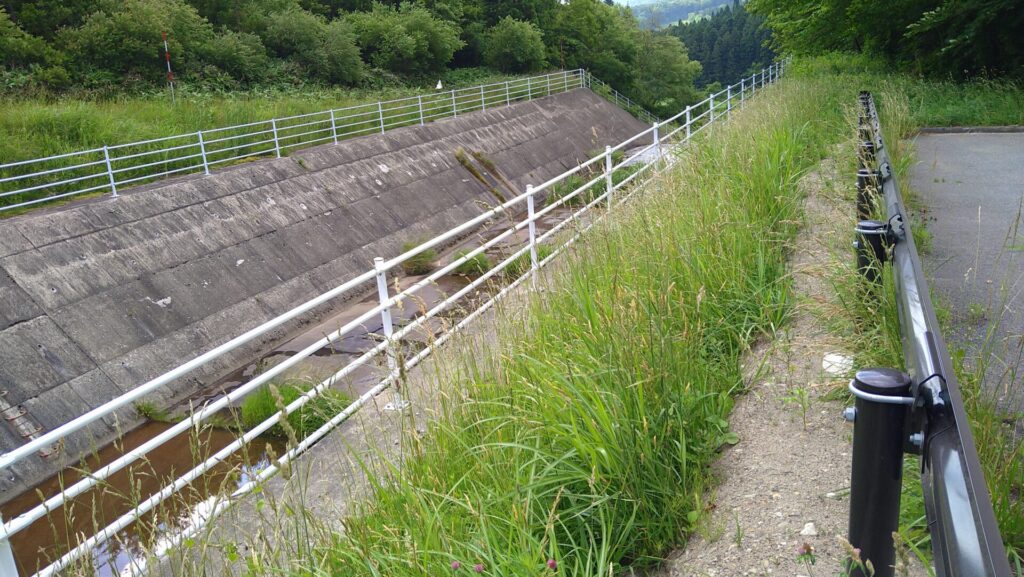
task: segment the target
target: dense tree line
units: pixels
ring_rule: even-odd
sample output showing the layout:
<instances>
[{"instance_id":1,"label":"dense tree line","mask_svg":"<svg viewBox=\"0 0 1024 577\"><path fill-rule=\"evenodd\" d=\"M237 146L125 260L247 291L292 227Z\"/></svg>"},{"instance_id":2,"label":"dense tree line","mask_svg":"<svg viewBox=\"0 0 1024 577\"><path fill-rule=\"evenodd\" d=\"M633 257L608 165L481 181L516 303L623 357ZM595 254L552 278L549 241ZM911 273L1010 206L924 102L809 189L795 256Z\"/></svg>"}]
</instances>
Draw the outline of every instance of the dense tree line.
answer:
<instances>
[{"instance_id":1,"label":"dense tree line","mask_svg":"<svg viewBox=\"0 0 1024 577\"><path fill-rule=\"evenodd\" d=\"M224 89L313 82L338 85L355 85L388 77L425 80L448 68L486 65L511 73L531 72L549 68L586 68L658 113L673 112L696 98L693 83L700 70L679 40L642 29L629 10L600 0L410 0L401 2L384 0L0 0L0 91L40 89L52 92L115 87L119 90L157 86L164 80L162 33L167 31L175 74L188 83Z\"/></svg>"},{"instance_id":2,"label":"dense tree line","mask_svg":"<svg viewBox=\"0 0 1024 577\"><path fill-rule=\"evenodd\" d=\"M751 0L748 6L754 12L766 16L778 46L785 51L799 54L835 50L860 51L886 58L918 73L963 79L981 76L1024 76L1024 8L1019 0L896 0L889 2L874 2L859 0Z\"/></svg>"},{"instance_id":3,"label":"dense tree line","mask_svg":"<svg viewBox=\"0 0 1024 577\"><path fill-rule=\"evenodd\" d=\"M681 22L668 28L667 32L676 36L688 47L690 57L701 62L703 69L697 80L698 85L705 86L715 83L729 84L769 64L775 58L775 53L768 45L771 35L763 17L749 12L737 0L731 4L717 11L710 17L693 22Z\"/></svg>"}]
</instances>

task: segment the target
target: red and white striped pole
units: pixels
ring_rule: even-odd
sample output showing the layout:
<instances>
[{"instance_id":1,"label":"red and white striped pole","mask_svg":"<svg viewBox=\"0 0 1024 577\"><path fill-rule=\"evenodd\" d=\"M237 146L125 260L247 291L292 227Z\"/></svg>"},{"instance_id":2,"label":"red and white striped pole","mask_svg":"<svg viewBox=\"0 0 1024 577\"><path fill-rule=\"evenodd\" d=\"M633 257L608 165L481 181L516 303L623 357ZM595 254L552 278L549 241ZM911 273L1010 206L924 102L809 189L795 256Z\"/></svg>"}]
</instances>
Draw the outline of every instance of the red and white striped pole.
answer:
<instances>
[{"instance_id":1,"label":"red and white striped pole","mask_svg":"<svg viewBox=\"0 0 1024 577\"><path fill-rule=\"evenodd\" d=\"M167 32L162 32L163 43L165 51L165 58L167 70L167 78L169 85L173 104L175 102L174 85L174 76L171 67L171 63L169 49L167 39Z\"/></svg>"}]
</instances>

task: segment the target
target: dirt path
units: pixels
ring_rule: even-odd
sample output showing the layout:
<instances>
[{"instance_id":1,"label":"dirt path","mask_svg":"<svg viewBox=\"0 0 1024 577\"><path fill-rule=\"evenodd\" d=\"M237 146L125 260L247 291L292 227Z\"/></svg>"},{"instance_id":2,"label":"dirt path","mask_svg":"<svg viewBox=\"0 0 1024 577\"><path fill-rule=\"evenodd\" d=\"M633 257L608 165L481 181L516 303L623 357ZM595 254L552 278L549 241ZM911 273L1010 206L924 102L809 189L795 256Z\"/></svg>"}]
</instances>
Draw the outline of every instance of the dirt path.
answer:
<instances>
[{"instance_id":1,"label":"dirt path","mask_svg":"<svg viewBox=\"0 0 1024 577\"><path fill-rule=\"evenodd\" d=\"M835 297L828 270L840 258L849 258L853 208L842 192L844 182L836 176L836 163L828 160L801 182L806 193L805 222L790 259L795 305L789 324L774 342L762 345L748 355L746 370L749 392L738 400L730 421L741 442L725 451L714 468L720 484L709 498L714 507L684 550L672 554L659 573L663 577L704 577L752 575L839 576L844 552L836 537L845 536L848 518L852 428L841 416L844 403L823 398L847 379L823 369L825 354L843 352L841 340L828 332L821 313ZM797 560L799 551L807 543L813 547L817 561L812 567Z\"/></svg>"}]
</instances>

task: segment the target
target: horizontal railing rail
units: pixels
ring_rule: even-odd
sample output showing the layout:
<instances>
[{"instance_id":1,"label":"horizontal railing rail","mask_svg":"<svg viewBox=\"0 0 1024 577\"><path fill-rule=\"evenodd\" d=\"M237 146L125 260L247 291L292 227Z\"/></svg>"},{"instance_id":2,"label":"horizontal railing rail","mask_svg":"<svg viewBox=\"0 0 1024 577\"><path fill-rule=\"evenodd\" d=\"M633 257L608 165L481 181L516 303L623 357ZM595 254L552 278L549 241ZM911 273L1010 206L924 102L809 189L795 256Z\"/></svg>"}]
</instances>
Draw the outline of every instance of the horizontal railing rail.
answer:
<instances>
[{"instance_id":1,"label":"horizontal railing rail","mask_svg":"<svg viewBox=\"0 0 1024 577\"><path fill-rule=\"evenodd\" d=\"M251 491L396 382L401 373L415 366L525 281L535 282L537 273L615 207L621 204L655 173L676 161L673 151L747 101L751 95L780 78L786 62L778 62L761 73L761 82L731 84L726 98L715 101L714 95L635 135L559 175L505 201L474 218L390 259L376 258L372 268L330 290L49 431L41 433L27 443L0 455L0 470L7 470L98 420L106 418L198 368L324 304L376 285L379 302L342 326L220 397L194 409L188 416L142 444L46 498L42 503L14 518L0 524L0 575L14 577L20 574L10 546L10 538L101 483L175 437L196 428L222 410L264 386L302 361L380 317L384 339L305 393L276 414L240 435L237 439L155 493L145 497L137 506L90 536L81 536L79 542L33 575L47 577L64 570L278 423L284 416L293 413L375 358L385 358L388 371L376 384L347 407L229 495L223 496L193 524L170 532L157 556L195 534L233 501ZM506 250L497 265L399 328L392 321L391 311L417 297L418 292L477 256L510 243L522 231L527 231L528 242L510 252ZM529 268L413 356L396 363L406 338L486 283L494 282L519 258L529 259ZM456 241L495 222L498 216L509 224L489 240L455 258L402 291L392 294L395 271L404 263L427 250ZM566 213L549 231L537 233L537 221L561 208ZM392 406L402 407L407 401L393 388ZM562 190L573 176L583 179L573 190ZM586 224L580 219L598 208L604 211ZM147 561L134 559L129 570L141 570ZM553 251L542 259L538 247L546 244ZM547 85L528 85L527 90L547 90ZM279 144L283 134L278 126L273 139ZM577 79L585 78L579 70L575 72ZM203 134L219 138L212 130Z\"/></svg>"},{"instance_id":2,"label":"horizontal railing rail","mask_svg":"<svg viewBox=\"0 0 1024 577\"><path fill-rule=\"evenodd\" d=\"M893 540L889 537L898 525L901 459L904 450L922 455L921 479L937 577L1011 577L1011 570L996 519L952 362L940 329L903 201L883 136L874 100L869 93L862 93L859 134L858 207L858 260L861 272L873 283L881 283L880 266L891 262L906 373L884 369L859 372L849 388L857 398L856 410L847 414L855 421L851 499L850 542L873 561L877 577L892 576ZM870 220L874 214L883 214L886 221ZM890 435L877 434L890 429Z\"/></svg>"},{"instance_id":3,"label":"horizontal railing rail","mask_svg":"<svg viewBox=\"0 0 1024 577\"><path fill-rule=\"evenodd\" d=\"M526 101L596 84L608 99L628 105L628 109L644 121L657 120L645 110L583 70L572 70L478 86L266 120L72 152L42 158L0 163L0 213L85 194L104 192L116 197L121 189L169 177L200 172L209 174L211 169L247 159L272 155L278 157L301 148L379 133L405 126L422 125L432 121Z\"/></svg>"}]
</instances>

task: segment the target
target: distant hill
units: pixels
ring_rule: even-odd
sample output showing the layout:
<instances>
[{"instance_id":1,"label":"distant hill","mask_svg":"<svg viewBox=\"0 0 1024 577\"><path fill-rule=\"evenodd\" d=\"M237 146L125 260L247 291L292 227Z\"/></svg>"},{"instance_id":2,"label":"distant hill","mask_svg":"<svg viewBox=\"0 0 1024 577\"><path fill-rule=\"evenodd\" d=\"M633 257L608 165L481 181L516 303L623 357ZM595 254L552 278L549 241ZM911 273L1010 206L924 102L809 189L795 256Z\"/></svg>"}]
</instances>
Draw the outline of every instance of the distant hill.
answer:
<instances>
[{"instance_id":1,"label":"distant hill","mask_svg":"<svg viewBox=\"0 0 1024 577\"><path fill-rule=\"evenodd\" d=\"M638 1L632 1L628 3L642 26L649 29L661 28L681 22L709 16L719 9L730 4L732 0L652 0L648 2Z\"/></svg>"}]
</instances>

